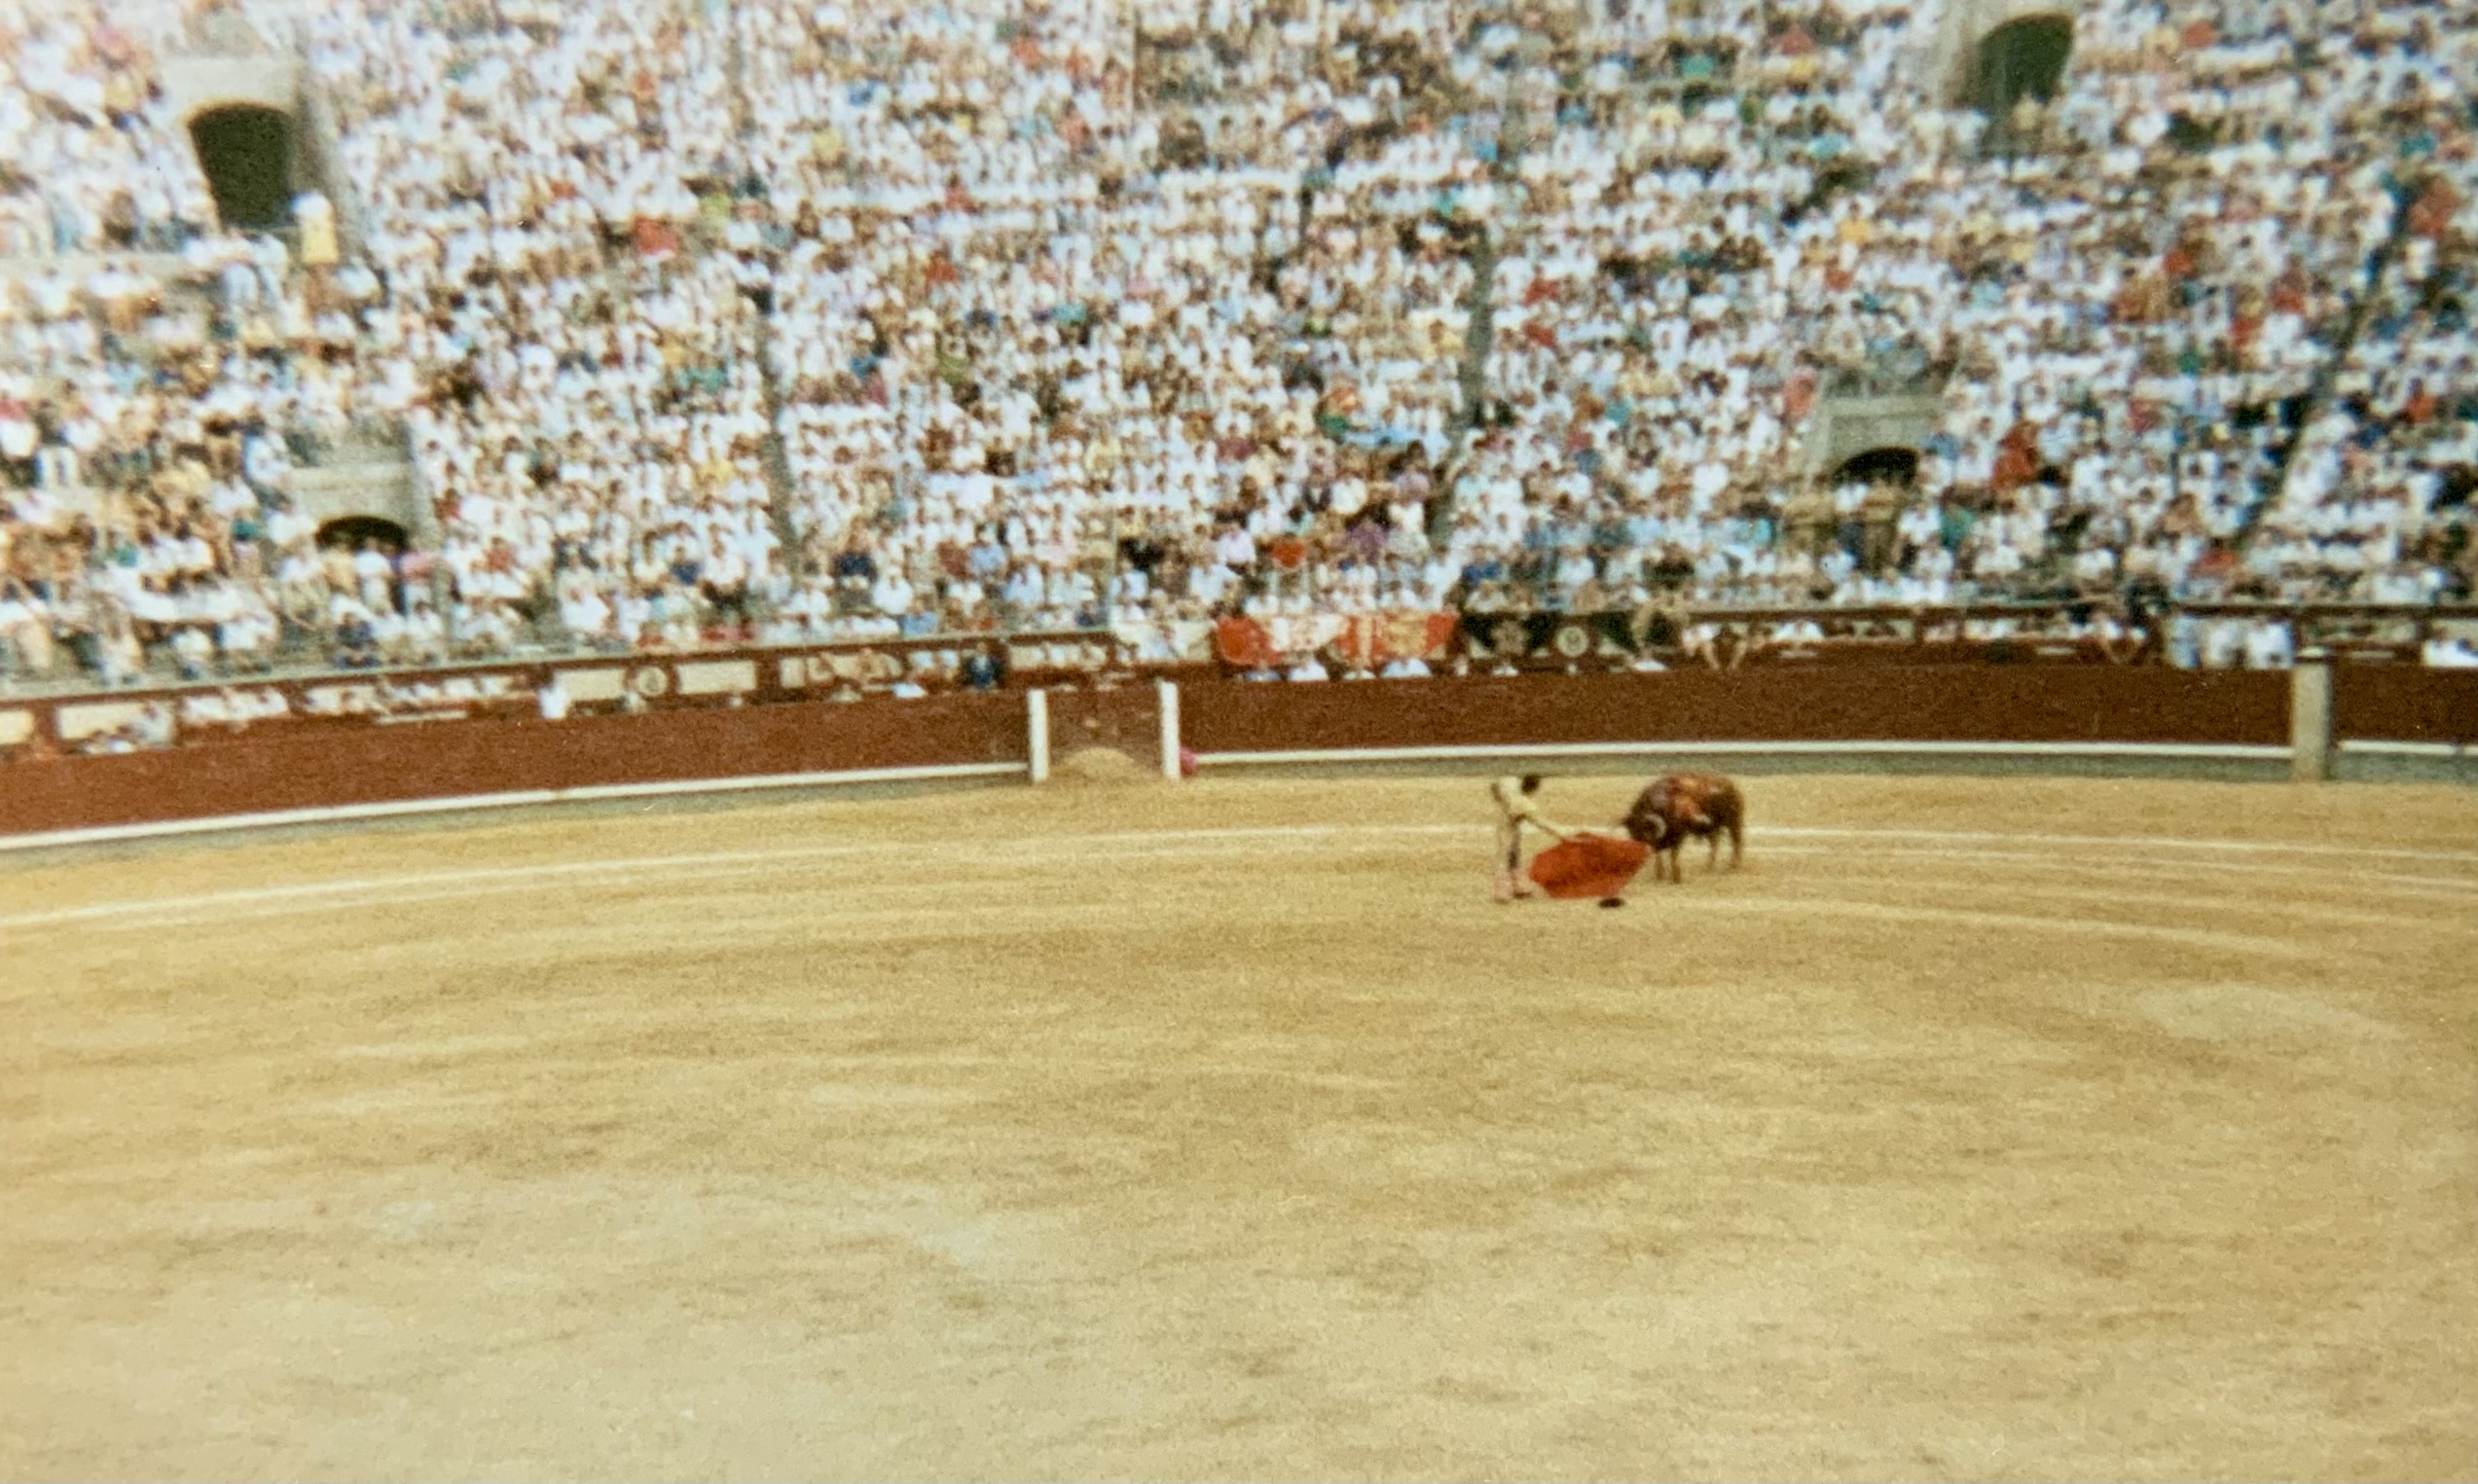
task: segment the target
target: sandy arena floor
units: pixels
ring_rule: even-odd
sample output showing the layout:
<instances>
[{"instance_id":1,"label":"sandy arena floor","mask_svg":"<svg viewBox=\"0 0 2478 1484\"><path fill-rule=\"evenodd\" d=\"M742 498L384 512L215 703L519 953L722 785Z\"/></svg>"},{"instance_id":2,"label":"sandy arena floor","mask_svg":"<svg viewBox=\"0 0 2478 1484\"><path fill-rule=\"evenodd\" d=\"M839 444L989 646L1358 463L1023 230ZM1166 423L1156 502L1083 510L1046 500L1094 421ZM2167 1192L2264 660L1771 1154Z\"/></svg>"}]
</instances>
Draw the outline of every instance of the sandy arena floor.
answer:
<instances>
[{"instance_id":1,"label":"sandy arena floor","mask_svg":"<svg viewBox=\"0 0 2478 1484\"><path fill-rule=\"evenodd\" d=\"M2472 1477L2478 1462L2478 797L2467 790L1840 778L1754 778L1748 869L1636 891L1629 909L1489 905L1478 780L1082 786L182 844L1 872L0 1472L9 1476L730 1477ZM1553 816L1614 819L1632 785L1606 778L1551 782Z\"/></svg>"}]
</instances>

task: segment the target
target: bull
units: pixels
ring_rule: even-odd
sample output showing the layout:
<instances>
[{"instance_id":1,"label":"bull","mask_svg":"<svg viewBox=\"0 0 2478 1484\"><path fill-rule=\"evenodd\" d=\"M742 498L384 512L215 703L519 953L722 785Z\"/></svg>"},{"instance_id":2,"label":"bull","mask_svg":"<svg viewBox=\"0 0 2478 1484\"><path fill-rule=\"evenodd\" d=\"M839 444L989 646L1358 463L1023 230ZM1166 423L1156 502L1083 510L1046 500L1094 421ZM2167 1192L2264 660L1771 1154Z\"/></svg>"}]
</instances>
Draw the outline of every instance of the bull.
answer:
<instances>
[{"instance_id":1,"label":"bull","mask_svg":"<svg viewBox=\"0 0 2478 1484\"><path fill-rule=\"evenodd\" d=\"M1709 845L1707 869L1717 869L1720 839L1726 833L1731 848L1731 869L1736 869L1742 858L1744 805L1738 789L1730 779L1716 775L1683 774L1657 778L1640 793L1623 823L1628 836L1652 849L1653 879L1660 881L1664 855L1670 882L1682 881L1679 852L1690 836L1705 837Z\"/></svg>"}]
</instances>

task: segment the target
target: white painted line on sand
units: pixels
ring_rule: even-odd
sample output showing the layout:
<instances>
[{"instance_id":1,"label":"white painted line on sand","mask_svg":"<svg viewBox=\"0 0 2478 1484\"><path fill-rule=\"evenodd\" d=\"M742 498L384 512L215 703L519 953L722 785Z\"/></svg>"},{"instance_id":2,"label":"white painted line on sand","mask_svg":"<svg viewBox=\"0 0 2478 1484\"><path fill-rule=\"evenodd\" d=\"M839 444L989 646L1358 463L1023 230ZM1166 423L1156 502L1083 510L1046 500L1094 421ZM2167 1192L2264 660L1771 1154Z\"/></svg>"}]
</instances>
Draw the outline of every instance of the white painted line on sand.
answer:
<instances>
[{"instance_id":1,"label":"white painted line on sand","mask_svg":"<svg viewBox=\"0 0 2478 1484\"><path fill-rule=\"evenodd\" d=\"M556 883L676 871L683 877L787 863L895 854L998 860L1016 854L1070 855L1127 847L1159 854L1179 854L1178 845L1399 836L1457 836L1478 840L1487 826L1465 824L1365 824L1211 828L1029 837L1008 841L902 841L562 861L280 885L176 896L120 899L0 917L0 931L141 918L147 926L187 913L291 903L305 910L325 910L367 899L382 905L394 893L425 899L528 889ZM1907 840L2267 852L2310 856L2360 855L2478 863L2478 852L2423 851L2167 837L2129 837L1771 826L1763 835L1869 843ZM1936 851L1890 851L1930 857ZM2443 878L2420 878L2424 884L2445 884Z\"/></svg>"},{"instance_id":2,"label":"white painted line on sand","mask_svg":"<svg viewBox=\"0 0 2478 1484\"><path fill-rule=\"evenodd\" d=\"M1862 830L1786 826L1767 827L1767 835L1865 839L1906 839L1951 842L2000 842L2076 846L2164 848L2214 851L2436 860L2478 864L2478 851L2456 851L2366 847L2349 847L2281 842L2255 842L2185 837L2127 835L2111 836L2016 832L1913 830L1893 828Z\"/></svg>"}]
</instances>

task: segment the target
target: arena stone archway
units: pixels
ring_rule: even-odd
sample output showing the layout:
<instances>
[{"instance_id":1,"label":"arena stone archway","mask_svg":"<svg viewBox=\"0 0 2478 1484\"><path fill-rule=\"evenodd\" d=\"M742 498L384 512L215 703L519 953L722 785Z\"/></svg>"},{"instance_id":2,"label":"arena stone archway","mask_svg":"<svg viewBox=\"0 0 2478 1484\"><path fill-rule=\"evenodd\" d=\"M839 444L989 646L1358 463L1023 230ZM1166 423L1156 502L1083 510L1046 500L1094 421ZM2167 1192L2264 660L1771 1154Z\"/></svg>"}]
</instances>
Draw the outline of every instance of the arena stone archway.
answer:
<instances>
[{"instance_id":1,"label":"arena stone archway","mask_svg":"<svg viewBox=\"0 0 2478 1484\"><path fill-rule=\"evenodd\" d=\"M2022 98L2028 95L2044 103L2053 99L2059 90L2072 48L2074 26L2070 15L2043 13L2020 17L1990 29L1978 42L1969 101L1993 118L2006 118Z\"/></svg>"},{"instance_id":2,"label":"arena stone archway","mask_svg":"<svg viewBox=\"0 0 2478 1484\"><path fill-rule=\"evenodd\" d=\"M270 231L289 221L297 132L292 116L281 110L257 104L237 103L205 108L191 117L188 127L200 165L208 182L222 223L227 229Z\"/></svg>"},{"instance_id":3,"label":"arena stone archway","mask_svg":"<svg viewBox=\"0 0 2478 1484\"><path fill-rule=\"evenodd\" d=\"M1906 447L1879 447L1861 452L1843 460L1834 471L1834 483L1895 484L1907 487L1915 483L1921 455L1917 450Z\"/></svg>"},{"instance_id":4,"label":"arena stone archway","mask_svg":"<svg viewBox=\"0 0 2478 1484\"><path fill-rule=\"evenodd\" d=\"M329 520L317 527L316 542L321 547L342 546L357 550L364 541L374 541L382 550L402 551L410 546L409 532L400 525L384 518L366 515L350 515Z\"/></svg>"}]
</instances>

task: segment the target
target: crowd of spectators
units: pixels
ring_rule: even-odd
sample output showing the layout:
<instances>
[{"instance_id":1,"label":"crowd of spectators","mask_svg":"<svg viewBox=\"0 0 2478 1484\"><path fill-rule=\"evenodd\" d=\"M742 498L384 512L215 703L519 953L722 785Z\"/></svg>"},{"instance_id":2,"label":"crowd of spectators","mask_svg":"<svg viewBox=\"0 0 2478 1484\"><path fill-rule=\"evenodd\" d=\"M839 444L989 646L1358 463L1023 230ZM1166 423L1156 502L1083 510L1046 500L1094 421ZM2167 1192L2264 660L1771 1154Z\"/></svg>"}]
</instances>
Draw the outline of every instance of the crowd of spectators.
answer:
<instances>
[{"instance_id":1,"label":"crowd of spectators","mask_svg":"<svg viewBox=\"0 0 2478 1484\"><path fill-rule=\"evenodd\" d=\"M453 630L501 642L548 631L577 644L622 648L694 641L713 613L746 617L780 583L770 489L760 463L767 423L752 306L720 240L730 217L734 102L726 35L694 4L464 4L334 9L313 27L309 51L342 117L345 170L364 187L369 255L390 297L372 334L384 363L383 406L405 417L419 486L432 499L443 590L454 595Z\"/></svg>"},{"instance_id":2,"label":"crowd of spectators","mask_svg":"<svg viewBox=\"0 0 2478 1484\"><path fill-rule=\"evenodd\" d=\"M2090 0L2059 89L1989 114L1931 77L1941 0L948 0L921 7L799 0L339 0L278 29L331 107L356 231L340 251L334 203L307 194L287 233L227 232L157 75L205 0L1 3L0 461L0 675L234 670L298 654L355 666L563 645L612 649L1116 626L1163 656L1194 651L1217 616L1712 604L1938 604L2014 595L2123 600L2137 615L2178 597L2423 602L2469 596L2478 366L2467 308L2478 225L2478 19L2416 0ZM420 542L322 539L296 497L295 467L374 441L412 462ZM1905 391L1938 408L1916 461L1811 475L1807 451L1826 399L1856 389ZM2264 625L2168 635L2174 659L2281 664L2288 642Z\"/></svg>"},{"instance_id":3,"label":"crowd of spectators","mask_svg":"<svg viewBox=\"0 0 2478 1484\"><path fill-rule=\"evenodd\" d=\"M794 6L778 0L742 6L753 173L767 184L751 271L767 306L791 516L807 572L777 626L787 634L1144 623L1199 633L1210 612L1242 601L1436 603L1446 583L1422 581L1428 464L1452 444L1471 265L1435 204L1477 165L1439 125L1442 5L1292 7L1137 7L1141 46L1113 9L968 2L928 10Z\"/></svg>"},{"instance_id":4,"label":"crowd of spectators","mask_svg":"<svg viewBox=\"0 0 2478 1484\"><path fill-rule=\"evenodd\" d=\"M1698 593L1741 600L1928 603L2018 592L2387 601L2466 595L2469 566L2433 502L2380 471L2408 452L2396 426L2352 421L2368 452L2342 475L2324 378L2396 236L2402 262L2467 261L2471 117L2460 90L2478 28L2434 7L2097 2L2081 10L2066 87L2001 119L2001 148L1981 113L1934 107L1910 72L1932 6L1828 2L1699 7L1704 34L1672 24L1593 29L1516 75L1507 90L1540 115L1500 275L1495 385L1512 406L1495 481L1456 507L1476 547L1555 601L1688 570ZM1942 386L1943 416L1911 479L1800 489L1790 474L1820 386ZM2431 312L2424 450L2441 465L2459 451L2450 386L2469 390L2465 327L2440 329ZM2383 325L2354 354L2385 360ZM2335 525L2384 539L2331 540ZM2301 550L2300 523L2323 533Z\"/></svg>"},{"instance_id":5,"label":"crowd of spectators","mask_svg":"<svg viewBox=\"0 0 2478 1484\"><path fill-rule=\"evenodd\" d=\"M375 626L352 552L323 552L291 497L293 469L365 431L372 366L364 310L383 291L367 266L342 261L332 204L312 191L296 201L287 233L224 231L190 142L164 96L159 61L201 18L187 0L10 6L0 17L12 80L0 92L0 459L7 510L0 522L0 675L84 670L108 684L166 670L189 676L272 666L287 633L359 635L336 654L360 663L423 658L392 598Z\"/></svg>"}]
</instances>

